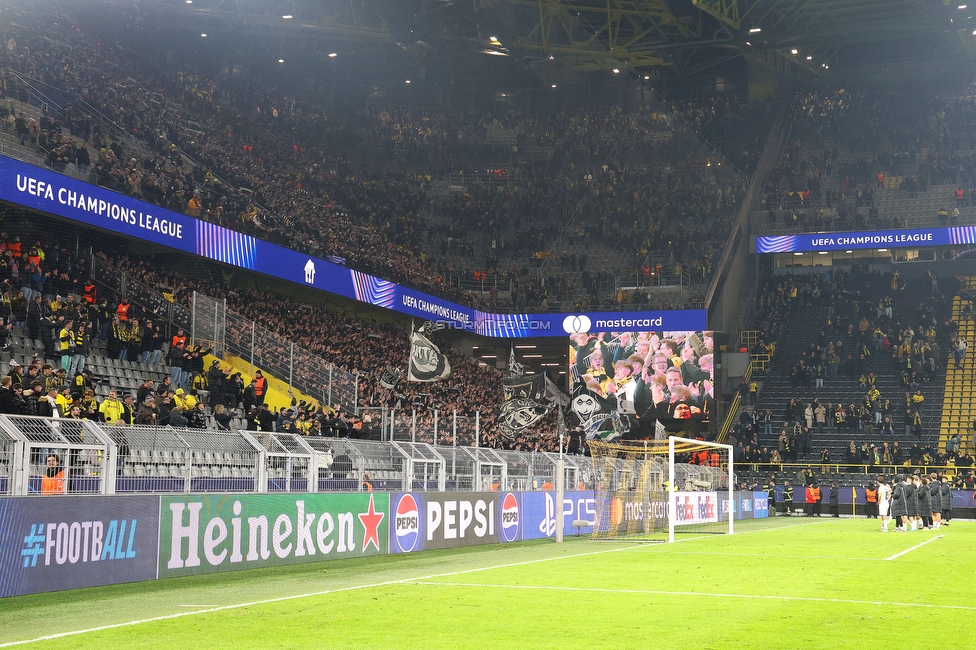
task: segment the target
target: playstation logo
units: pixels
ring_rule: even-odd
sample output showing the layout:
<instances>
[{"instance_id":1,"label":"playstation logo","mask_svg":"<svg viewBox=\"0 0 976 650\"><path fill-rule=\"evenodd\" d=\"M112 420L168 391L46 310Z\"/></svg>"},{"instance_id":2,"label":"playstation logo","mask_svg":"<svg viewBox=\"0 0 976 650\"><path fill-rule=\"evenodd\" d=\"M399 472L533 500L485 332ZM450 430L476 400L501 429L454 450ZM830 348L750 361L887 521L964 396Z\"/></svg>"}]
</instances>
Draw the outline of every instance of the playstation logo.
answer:
<instances>
[{"instance_id":1,"label":"playstation logo","mask_svg":"<svg viewBox=\"0 0 976 650\"><path fill-rule=\"evenodd\" d=\"M590 331L591 321L589 317L585 315L567 315L563 322L563 328L566 333L572 334L587 333Z\"/></svg>"},{"instance_id":2,"label":"playstation logo","mask_svg":"<svg viewBox=\"0 0 976 650\"><path fill-rule=\"evenodd\" d=\"M304 267L305 277L305 282L309 284L314 284L315 268L315 264L310 258L306 263Z\"/></svg>"}]
</instances>

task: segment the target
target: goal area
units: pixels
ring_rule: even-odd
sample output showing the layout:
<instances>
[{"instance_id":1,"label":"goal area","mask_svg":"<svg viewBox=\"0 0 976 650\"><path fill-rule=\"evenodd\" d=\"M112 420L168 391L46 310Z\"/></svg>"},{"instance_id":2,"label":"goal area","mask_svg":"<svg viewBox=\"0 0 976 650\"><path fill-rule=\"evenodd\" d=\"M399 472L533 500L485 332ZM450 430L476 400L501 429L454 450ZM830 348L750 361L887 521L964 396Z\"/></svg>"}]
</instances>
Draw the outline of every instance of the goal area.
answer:
<instances>
[{"instance_id":1,"label":"goal area","mask_svg":"<svg viewBox=\"0 0 976 650\"><path fill-rule=\"evenodd\" d=\"M732 493L733 483L732 446L672 436L665 440L649 440L606 442L592 439L589 443L594 472L596 517L592 538L597 540L674 541L676 536L707 533L728 534L733 532Z\"/></svg>"}]
</instances>

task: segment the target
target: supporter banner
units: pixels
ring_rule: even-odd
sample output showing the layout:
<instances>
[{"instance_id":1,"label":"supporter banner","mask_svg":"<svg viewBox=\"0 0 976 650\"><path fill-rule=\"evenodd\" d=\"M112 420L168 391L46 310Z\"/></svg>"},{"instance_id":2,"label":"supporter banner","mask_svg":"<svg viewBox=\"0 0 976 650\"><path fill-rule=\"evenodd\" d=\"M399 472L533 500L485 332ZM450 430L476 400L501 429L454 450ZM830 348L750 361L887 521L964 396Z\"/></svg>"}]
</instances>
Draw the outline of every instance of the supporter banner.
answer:
<instances>
[{"instance_id":1,"label":"supporter banner","mask_svg":"<svg viewBox=\"0 0 976 650\"><path fill-rule=\"evenodd\" d=\"M896 248L950 245L966 245L976 243L976 227L972 226L850 232L816 233L770 236L756 236L755 241L755 253L811 252L879 248Z\"/></svg>"},{"instance_id":2,"label":"supporter banner","mask_svg":"<svg viewBox=\"0 0 976 650\"><path fill-rule=\"evenodd\" d=\"M430 549L438 549L492 543L516 541L521 538L521 511L519 495L515 493L394 493L390 495L391 518L389 548L392 553L404 553Z\"/></svg>"},{"instance_id":3,"label":"supporter banner","mask_svg":"<svg viewBox=\"0 0 976 650\"><path fill-rule=\"evenodd\" d=\"M389 495L381 493L354 493L350 494L202 495L162 497L158 559L159 577L168 577L382 554L388 553Z\"/></svg>"},{"instance_id":4,"label":"supporter banner","mask_svg":"<svg viewBox=\"0 0 976 650\"><path fill-rule=\"evenodd\" d=\"M413 382L434 382L451 377L451 365L445 355L440 352L439 348L419 332L411 332L410 338L411 342L411 349L408 364L407 380Z\"/></svg>"},{"instance_id":5,"label":"supporter banner","mask_svg":"<svg viewBox=\"0 0 976 650\"><path fill-rule=\"evenodd\" d=\"M504 338L563 336L568 333L610 331L629 329L701 330L706 328L705 310L561 314L491 314L443 300L349 268L131 198L127 196L0 155L0 199L88 225L174 248L179 250L431 321L439 326L470 331L486 336Z\"/></svg>"},{"instance_id":6,"label":"supporter banner","mask_svg":"<svg viewBox=\"0 0 976 650\"><path fill-rule=\"evenodd\" d=\"M157 578L157 547L160 500L159 496L65 496L67 497L15 498L0 498L0 597L148 580Z\"/></svg>"},{"instance_id":7,"label":"supporter banner","mask_svg":"<svg viewBox=\"0 0 976 650\"><path fill-rule=\"evenodd\" d=\"M555 492L547 491L545 492L521 492L521 513L522 539L555 538L558 522ZM569 491L564 493L562 508L564 535L589 534L593 532L592 526L577 528L571 522L578 520L584 520L593 523L596 519L596 509L593 491Z\"/></svg>"},{"instance_id":8,"label":"supporter banner","mask_svg":"<svg viewBox=\"0 0 976 650\"><path fill-rule=\"evenodd\" d=\"M402 373L402 369L392 369L387 365L380 377L379 382L380 386L387 389L393 389L399 381Z\"/></svg>"}]
</instances>

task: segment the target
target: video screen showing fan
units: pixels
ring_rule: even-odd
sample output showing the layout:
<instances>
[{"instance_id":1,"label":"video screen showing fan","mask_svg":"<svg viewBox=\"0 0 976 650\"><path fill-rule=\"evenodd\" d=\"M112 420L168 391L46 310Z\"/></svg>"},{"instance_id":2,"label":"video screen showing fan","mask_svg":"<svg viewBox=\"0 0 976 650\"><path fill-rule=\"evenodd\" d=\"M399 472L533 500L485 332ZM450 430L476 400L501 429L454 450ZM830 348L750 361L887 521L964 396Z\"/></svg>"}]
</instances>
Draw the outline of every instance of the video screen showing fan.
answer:
<instances>
[{"instance_id":1,"label":"video screen showing fan","mask_svg":"<svg viewBox=\"0 0 976 650\"><path fill-rule=\"evenodd\" d=\"M678 420L708 421L714 409L713 333L709 331L643 331L584 333L571 335L569 356L572 387L571 411L588 438L613 439L652 420L670 424Z\"/></svg>"}]
</instances>

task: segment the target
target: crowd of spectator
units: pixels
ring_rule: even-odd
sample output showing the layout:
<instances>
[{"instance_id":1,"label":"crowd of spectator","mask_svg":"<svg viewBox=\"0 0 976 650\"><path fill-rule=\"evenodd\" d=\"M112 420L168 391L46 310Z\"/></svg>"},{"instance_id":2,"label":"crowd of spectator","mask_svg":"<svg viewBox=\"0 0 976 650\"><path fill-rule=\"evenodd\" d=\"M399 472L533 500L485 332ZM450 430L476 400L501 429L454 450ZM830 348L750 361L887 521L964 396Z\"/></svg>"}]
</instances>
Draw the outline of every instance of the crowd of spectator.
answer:
<instances>
[{"instance_id":1,"label":"crowd of spectator","mask_svg":"<svg viewBox=\"0 0 976 650\"><path fill-rule=\"evenodd\" d=\"M76 169L90 180L128 194L310 252L342 259L350 266L461 302L500 309L613 304L619 296L597 292L615 274L640 268L650 250L671 250L667 265L700 283L709 279L744 189L745 177L700 143L696 128L733 152L733 158L747 170L754 160L769 122L750 116L727 98L668 105L655 102L628 108L544 110L498 109L459 111L366 106L325 107L322 98L277 86L260 88L209 77L189 60L164 66L143 51L128 51L120 38L105 47L112 34L79 28L73 16L6 10L17 17L4 27L4 95L25 100L30 92L21 74L44 84L46 93L62 104L29 129L24 143L43 153L55 170ZM474 181L460 194L436 193L432 180L451 172L484 170L501 157L506 160L506 188ZM475 272L491 274L490 288L501 278L501 295L458 287ZM590 260L589 264L540 264L542 271L516 261L530 256L543 261L555 250L561 259ZM11 130L19 131L19 116L10 114ZM632 302L652 304L645 291ZM477 250L475 255L444 255Z\"/></svg>"},{"instance_id":2,"label":"crowd of spectator","mask_svg":"<svg viewBox=\"0 0 976 650\"><path fill-rule=\"evenodd\" d=\"M889 464L942 465L956 460L965 465L964 455L940 454L926 443L940 413L926 412L923 388L940 377L950 350L965 355L965 343L958 339L958 325L950 316L944 290L954 291L953 282L939 279L934 275L914 280L931 294L906 314L904 302L896 310L897 297L908 285L897 270L882 273L855 265L849 270L832 269L828 272L800 275L766 276L759 298L757 317L758 341L751 352L775 354L786 326L801 308L809 318L811 307L823 320L818 332L790 359L774 357L774 369L788 376L792 389L818 392L829 386L844 386L849 395L845 400L809 396L789 398L782 412L774 412L769 394L751 412L745 411L731 434L743 448L743 457L760 459L753 462L807 462L818 453L823 464L843 462L852 465ZM839 460L817 444L817 433L847 431L857 432L862 444ZM901 445L912 442L912 449L903 453Z\"/></svg>"}]
</instances>

